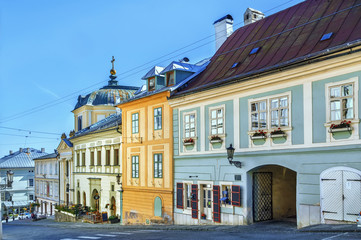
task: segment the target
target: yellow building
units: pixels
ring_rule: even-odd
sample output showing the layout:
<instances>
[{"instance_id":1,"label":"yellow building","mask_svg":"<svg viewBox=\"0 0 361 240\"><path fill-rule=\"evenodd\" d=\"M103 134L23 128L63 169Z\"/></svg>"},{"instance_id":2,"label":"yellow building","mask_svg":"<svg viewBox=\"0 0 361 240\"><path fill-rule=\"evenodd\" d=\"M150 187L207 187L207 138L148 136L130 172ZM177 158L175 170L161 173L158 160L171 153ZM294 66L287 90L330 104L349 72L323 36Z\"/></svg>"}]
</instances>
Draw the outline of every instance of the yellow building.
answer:
<instances>
[{"instance_id":1,"label":"yellow building","mask_svg":"<svg viewBox=\"0 0 361 240\"><path fill-rule=\"evenodd\" d=\"M123 187L123 224L130 224L173 223L173 130L172 126L173 116L172 108L168 105L168 99L171 93L201 68L200 66L178 62L172 62L167 68L155 67L148 72L142 79L147 81L146 89L129 100L118 105L122 112L122 134L123 142L122 147L123 173L122 177Z\"/></svg>"}]
</instances>

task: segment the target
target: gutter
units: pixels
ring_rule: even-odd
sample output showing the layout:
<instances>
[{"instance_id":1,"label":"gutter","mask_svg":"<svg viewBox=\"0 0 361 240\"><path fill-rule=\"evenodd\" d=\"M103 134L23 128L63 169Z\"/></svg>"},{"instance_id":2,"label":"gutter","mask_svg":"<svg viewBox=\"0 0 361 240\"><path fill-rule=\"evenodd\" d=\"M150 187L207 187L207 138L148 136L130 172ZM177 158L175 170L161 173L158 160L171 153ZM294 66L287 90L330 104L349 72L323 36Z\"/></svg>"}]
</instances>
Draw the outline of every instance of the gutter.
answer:
<instances>
[{"instance_id":1,"label":"gutter","mask_svg":"<svg viewBox=\"0 0 361 240\"><path fill-rule=\"evenodd\" d=\"M319 59L330 55L336 53L336 56L332 56L328 57L331 58L346 54L350 54L352 53L361 51L361 49L352 50L352 48L356 47L361 45L361 39L341 45L331 48L326 49L318 52L297 58L275 65L261 69L241 74L228 78L223 79L210 83L200 86L178 93L173 94L170 98L177 98L192 94L192 93L202 91L208 90L232 84L233 83L241 82L249 80L274 73L280 71L304 65L309 64L318 60L320 61L325 59ZM341 51L349 49L351 51L344 53Z\"/></svg>"}]
</instances>

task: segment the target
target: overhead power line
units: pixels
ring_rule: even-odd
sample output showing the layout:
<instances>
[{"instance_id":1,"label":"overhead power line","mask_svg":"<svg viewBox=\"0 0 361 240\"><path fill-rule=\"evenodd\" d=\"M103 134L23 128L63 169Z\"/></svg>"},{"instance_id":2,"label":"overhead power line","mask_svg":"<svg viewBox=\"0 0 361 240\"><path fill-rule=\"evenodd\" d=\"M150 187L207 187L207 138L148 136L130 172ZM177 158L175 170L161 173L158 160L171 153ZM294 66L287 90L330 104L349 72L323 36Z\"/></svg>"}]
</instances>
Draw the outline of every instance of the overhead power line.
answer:
<instances>
[{"instance_id":1,"label":"overhead power line","mask_svg":"<svg viewBox=\"0 0 361 240\"><path fill-rule=\"evenodd\" d=\"M55 139L59 140L61 138L50 138L46 137L30 136L20 135L14 134L0 133L0 135L14 136L18 137L33 138L50 139Z\"/></svg>"},{"instance_id":2,"label":"overhead power line","mask_svg":"<svg viewBox=\"0 0 361 240\"><path fill-rule=\"evenodd\" d=\"M181 56L186 53L190 52L214 42L215 42L216 38L210 41L202 44L186 51L179 53L178 54L166 59L163 58L167 57L182 50L186 49L203 41L210 38L215 36L217 34L213 34L208 36L194 42L169 53L133 68L118 74L118 76L124 75L130 72L133 72L133 73L126 76L121 79L126 79L140 72L147 70L149 67L138 69L142 67L146 66L157 61L163 59L162 62L168 61L177 57ZM13 115L11 115L0 120L0 123L2 123L17 119L43 110L57 105L70 100L73 100L73 97L86 90L103 83L108 80L103 80L92 85L86 88L76 91L58 99L38 106L25 111L23 111ZM291 0L284 3L263 12L265 13L297 0ZM244 21L242 21L232 26L237 26L244 23ZM135 73L133 71L137 70ZM219 36L222 37L224 36Z\"/></svg>"},{"instance_id":3,"label":"overhead power line","mask_svg":"<svg viewBox=\"0 0 361 240\"><path fill-rule=\"evenodd\" d=\"M30 134L33 133L45 134L54 135L58 135L58 136L62 134L57 133L45 132L39 131L29 130L14 128L0 126L0 128L11 130L13 130L27 132Z\"/></svg>"}]
</instances>

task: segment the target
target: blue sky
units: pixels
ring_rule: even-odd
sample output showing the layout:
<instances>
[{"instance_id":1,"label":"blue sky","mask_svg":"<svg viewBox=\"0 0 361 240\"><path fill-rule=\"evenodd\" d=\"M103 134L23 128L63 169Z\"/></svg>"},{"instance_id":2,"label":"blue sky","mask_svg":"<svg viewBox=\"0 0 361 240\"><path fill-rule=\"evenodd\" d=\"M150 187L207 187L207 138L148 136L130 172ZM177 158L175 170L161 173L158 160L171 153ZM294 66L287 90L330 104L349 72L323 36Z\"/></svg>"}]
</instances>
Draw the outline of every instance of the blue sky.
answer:
<instances>
[{"instance_id":1,"label":"blue sky","mask_svg":"<svg viewBox=\"0 0 361 240\"><path fill-rule=\"evenodd\" d=\"M264 12L267 16L303 1L300 0L196 0L169 1L161 0L131 0L78 1L66 0L61 1L35 0L2 0L0 6L0 158L8 154L10 150L16 151L21 147L45 148L47 153L51 153L59 145L61 132L67 133L74 128L73 111L78 95L85 95L107 84L112 56L116 58L115 67L117 71L119 84L124 85L141 86L144 81L140 78L154 65L165 66L173 60L178 60L186 56L193 63L213 55L215 50L213 22L230 13L234 19L234 29L242 26L243 14L248 6ZM54 134L44 134L36 132L56 133Z\"/></svg>"}]
</instances>

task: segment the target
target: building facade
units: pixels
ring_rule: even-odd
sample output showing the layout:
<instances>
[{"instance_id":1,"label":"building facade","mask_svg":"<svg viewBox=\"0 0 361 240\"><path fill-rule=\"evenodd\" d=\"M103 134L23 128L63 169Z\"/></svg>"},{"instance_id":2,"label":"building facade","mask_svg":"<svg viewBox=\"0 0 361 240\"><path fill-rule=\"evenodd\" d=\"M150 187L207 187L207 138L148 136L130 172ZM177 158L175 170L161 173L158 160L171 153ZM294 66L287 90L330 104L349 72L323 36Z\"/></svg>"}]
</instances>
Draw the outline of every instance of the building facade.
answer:
<instances>
[{"instance_id":1,"label":"building facade","mask_svg":"<svg viewBox=\"0 0 361 240\"><path fill-rule=\"evenodd\" d=\"M59 173L58 152L56 152L51 154L45 155L34 159L35 165L35 190L36 202L41 205L37 209L39 214L49 216L54 215L55 211L55 206L59 204Z\"/></svg>"},{"instance_id":2,"label":"building facade","mask_svg":"<svg viewBox=\"0 0 361 240\"><path fill-rule=\"evenodd\" d=\"M0 173L1 185L3 189L1 193L2 206L4 211L8 212L14 212L18 213L25 208L29 209L30 203L34 202L35 198L34 185L35 185L34 164L34 160L32 159L47 155L44 148L40 150L29 148L24 149L20 147L19 151L14 152L10 151L8 155L0 159ZM7 176L10 171L12 174L12 182L9 182L9 178Z\"/></svg>"},{"instance_id":3,"label":"building facade","mask_svg":"<svg viewBox=\"0 0 361 240\"><path fill-rule=\"evenodd\" d=\"M361 55L359 51L361 44L360 25L356 25L361 15L361 7L355 3L342 1L320 1L308 0L236 30L218 50L205 70L184 88L171 96L170 105L173 109L174 162L175 224L247 224L266 220L296 217L298 227L321 223L340 222L355 222L361 208L360 113L359 91ZM227 159L227 147L236 149L233 159Z\"/></svg>"},{"instance_id":4,"label":"building facade","mask_svg":"<svg viewBox=\"0 0 361 240\"><path fill-rule=\"evenodd\" d=\"M121 114L114 114L92 125L87 129L76 132L74 136L69 139L73 144L74 153L73 178L73 184L70 188L74 189L73 203L89 207L101 212L107 212L109 216L116 216L121 217L121 177L122 173L121 160L121 142L122 136L120 130L121 118Z\"/></svg>"},{"instance_id":5,"label":"building facade","mask_svg":"<svg viewBox=\"0 0 361 240\"><path fill-rule=\"evenodd\" d=\"M146 81L146 90L140 93L127 101L117 106L122 110L122 121L123 143L122 147L123 155L123 184L124 194L123 209L124 223L129 224L173 223L173 145L172 110L169 105L167 100L170 95L170 92L182 85L193 75L197 73L204 63L200 64L191 64L180 62L173 62L165 68L156 66L149 71L142 79Z\"/></svg>"},{"instance_id":6,"label":"building facade","mask_svg":"<svg viewBox=\"0 0 361 240\"><path fill-rule=\"evenodd\" d=\"M57 149L59 156L58 155L59 167L59 204L66 205L68 206L74 203L73 197L74 193L73 174L73 144L69 140L65 134L63 134L62 139ZM68 136L71 137L73 136L73 133Z\"/></svg>"}]
</instances>

